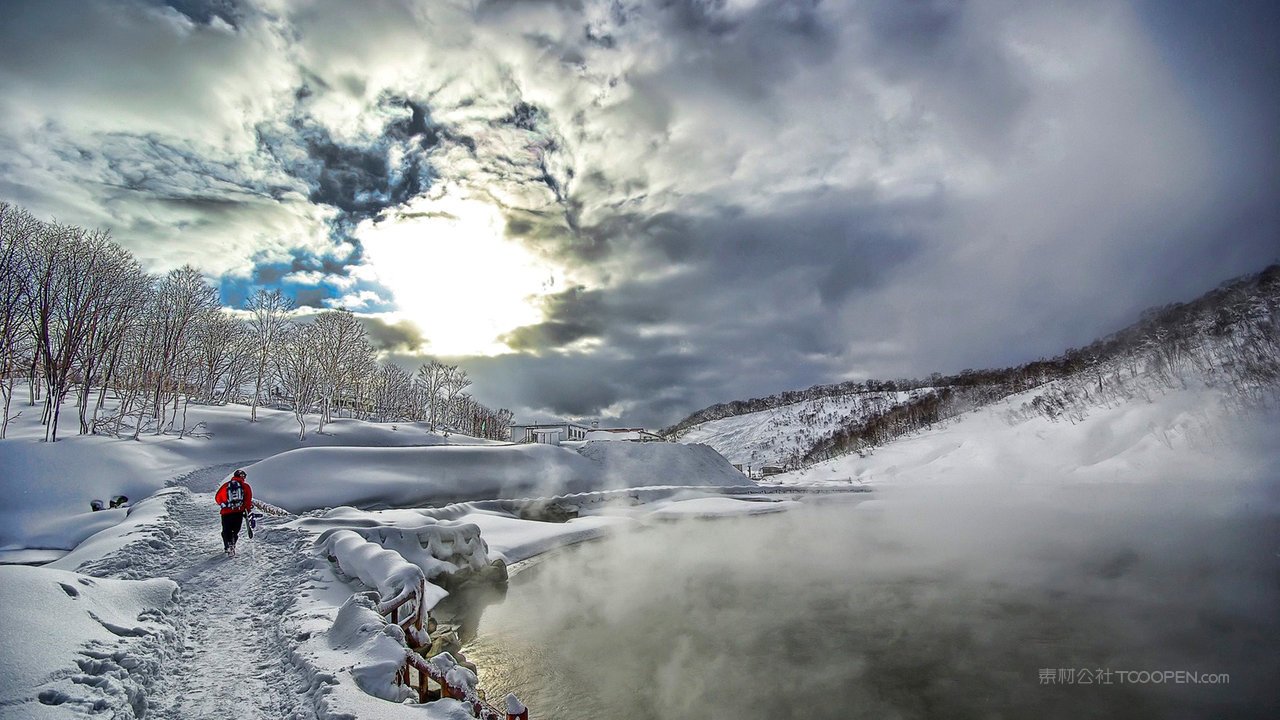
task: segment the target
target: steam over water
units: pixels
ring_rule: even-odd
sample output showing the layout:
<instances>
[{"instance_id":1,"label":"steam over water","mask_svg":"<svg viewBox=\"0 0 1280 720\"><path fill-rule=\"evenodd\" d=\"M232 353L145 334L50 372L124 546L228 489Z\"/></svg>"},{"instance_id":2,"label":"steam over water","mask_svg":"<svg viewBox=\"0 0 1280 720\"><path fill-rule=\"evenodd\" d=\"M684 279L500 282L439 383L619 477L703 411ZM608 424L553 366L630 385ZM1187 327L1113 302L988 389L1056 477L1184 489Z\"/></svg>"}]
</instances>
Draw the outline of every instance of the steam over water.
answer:
<instances>
[{"instance_id":1,"label":"steam over water","mask_svg":"<svg viewBox=\"0 0 1280 720\"><path fill-rule=\"evenodd\" d=\"M944 490L882 492L866 506L832 503L774 516L665 525L565 551L514 579L506 600L485 610L478 640L466 648L492 698L514 690L540 718L775 718L1204 717L1214 715L1274 717L1280 708L1280 524L1276 501L1258 489L1090 486L1065 489L1005 488L995 492ZM1123 671L1167 671L1228 674L1226 684L1192 684L1186 675L1159 683ZM1065 684L1065 670L1086 671L1111 670L1111 684Z\"/></svg>"}]
</instances>

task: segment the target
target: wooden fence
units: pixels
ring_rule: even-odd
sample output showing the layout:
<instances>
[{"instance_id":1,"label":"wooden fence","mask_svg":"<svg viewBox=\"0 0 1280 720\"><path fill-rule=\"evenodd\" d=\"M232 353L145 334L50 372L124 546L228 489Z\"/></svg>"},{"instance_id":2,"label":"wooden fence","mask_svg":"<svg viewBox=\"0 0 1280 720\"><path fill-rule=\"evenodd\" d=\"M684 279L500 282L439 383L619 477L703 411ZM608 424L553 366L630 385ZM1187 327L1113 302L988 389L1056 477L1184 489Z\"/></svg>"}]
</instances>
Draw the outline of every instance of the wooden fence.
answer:
<instances>
[{"instance_id":1,"label":"wooden fence","mask_svg":"<svg viewBox=\"0 0 1280 720\"><path fill-rule=\"evenodd\" d=\"M474 717L484 720L528 720L527 708L518 713L500 712L469 687L454 685L448 682L446 675L411 648L406 648L405 665L397 672L396 683L415 689L421 704L445 697L456 699L469 706ZM424 632L424 612L425 580L421 580L414 593L401 595L399 599L385 604L379 604L377 610L392 623L400 627L413 645L430 645L430 639ZM432 691L429 686L429 680L439 685L439 691ZM413 607L404 612L411 600Z\"/></svg>"}]
</instances>

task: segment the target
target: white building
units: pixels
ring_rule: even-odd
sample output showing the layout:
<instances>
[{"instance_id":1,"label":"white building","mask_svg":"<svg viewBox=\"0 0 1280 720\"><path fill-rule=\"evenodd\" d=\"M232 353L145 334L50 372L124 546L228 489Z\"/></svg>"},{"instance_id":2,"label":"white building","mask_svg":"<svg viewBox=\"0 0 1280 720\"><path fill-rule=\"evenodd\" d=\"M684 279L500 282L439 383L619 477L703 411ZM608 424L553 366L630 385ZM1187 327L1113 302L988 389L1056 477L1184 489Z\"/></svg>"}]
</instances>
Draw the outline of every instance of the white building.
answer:
<instances>
[{"instance_id":1,"label":"white building","mask_svg":"<svg viewBox=\"0 0 1280 720\"><path fill-rule=\"evenodd\" d=\"M557 422L526 424L511 424L511 442L516 443L540 443L557 445L562 442L584 440L591 428L581 424L565 421Z\"/></svg>"},{"instance_id":2,"label":"white building","mask_svg":"<svg viewBox=\"0 0 1280 720\"><path fill-rule=\"evenodd\" d=\"M646 442L655 441L664 441L661 437L642 428L600 428L598 422L592 422L591 426L567 421L548 422L511 425L511 442L516 443L541 443L557 445L562 442L589 440Z\"/></svg>"}]
</instances>

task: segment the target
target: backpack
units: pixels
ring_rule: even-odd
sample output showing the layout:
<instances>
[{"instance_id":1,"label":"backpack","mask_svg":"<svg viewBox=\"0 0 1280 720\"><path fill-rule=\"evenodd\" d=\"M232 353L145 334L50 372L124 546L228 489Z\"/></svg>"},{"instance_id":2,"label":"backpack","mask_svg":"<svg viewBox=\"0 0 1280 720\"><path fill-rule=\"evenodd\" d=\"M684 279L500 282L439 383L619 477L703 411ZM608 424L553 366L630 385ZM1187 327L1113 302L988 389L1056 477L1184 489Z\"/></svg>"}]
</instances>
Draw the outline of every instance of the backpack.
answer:
<instances>
[{"instance_id":1,"label":"backpack","mask_svg":"<svg viewBox=\"0 0 1280 720\"><path fill-rule=\"evenodd\" d=\"M228 483L227 490L227 499L222 503L222 507L228 509L233 509L242 507L244 503L244 488L242 483L237 479L233 479Z\"/></svg>"}]
</instances>

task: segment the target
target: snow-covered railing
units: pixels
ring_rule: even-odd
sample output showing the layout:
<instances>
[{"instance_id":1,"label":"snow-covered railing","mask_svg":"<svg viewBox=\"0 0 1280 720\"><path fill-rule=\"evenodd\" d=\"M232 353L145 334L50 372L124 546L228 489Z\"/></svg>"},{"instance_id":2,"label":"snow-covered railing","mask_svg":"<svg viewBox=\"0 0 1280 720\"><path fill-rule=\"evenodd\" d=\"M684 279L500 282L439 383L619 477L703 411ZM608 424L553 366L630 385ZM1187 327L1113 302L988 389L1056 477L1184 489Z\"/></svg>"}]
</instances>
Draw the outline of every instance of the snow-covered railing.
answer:
<instances>
[{"instance_id":1,"label":"snow-covered railing","mask_svg":"<svg viewBox=\"0 0 1280 720\"><path fill-rule=\"evenodd\" d=\"M432 640L423 628L427 613L446 592L442 589L428 584L422 564L436 570L484 565L487 550L475 526L468 524L450 525L440 524L410 530L380 529L363 531L398 549L390 549L356 531L343 529L326 532L320 539L328 558L344 573L378 590L379 600L375 608L378 613L402 629L410 647L405 647L405 663L396 674L395 683L414 689L422 703L435 699L429 691L428 678L441 687L440 696L457 699L470 707L474 716L483 720L528 720L528 711L513 694L507 696L505 714L488 704L476 691L477 677L446 652L427 660L411 648L429 646ZM409 562L403 552L420 564Z\"/></svg>"},{"instance_id":2,"label":"snow-covered railing","mask_svg":"<svg viewBox=\"0 0 1280 720\"><path fill-rule=\"evenodd\" d=\"M477 681L476 675L456 662L452 655L446 652L427 660L415 651L409 650L406 655L406 664L402 672L402 683L415 689L418 693L420 702L426 703L433 698L428 688L427 679L433 680L441 687L440 694L442 698L450 698L460 701L469 707L474 717L484 720L528 720L528 709L512 694L507 695L505 701L505 712L499 710L480 697L475 688ZM416 683L412 676L417 673Z\"/></svg>"},{"instance_id":3,"label":"snow-covered railing","mask_svg":"<svg viewBox=\"0 0 1280 720\"><path fill-rule=\"evenodd\" d=\"M377 609L380 614L391 616L392 622L402 627L413 643L421 645L426 638L423 631L424 617L426 613L426 580L422 569L406 561L400 554L369 541L351 530L338 530L326 535L323 541L327 555L345 573L378 590L381 598ZM413 605L408 615L402 620L399 612L412 601Z\"/></svg>"},{"instance_id":4,"label":"snow-covered railing","mask_svg":"<svg viewBox=\"0 0 1280 720\"><path fill-rule=\"evenodd\" d=\"M287 516L292 515L287 510L263 501L253 498L252 503L253 509L258 510L267 515L278 516Z\"/></svg>"}]
</instances>

